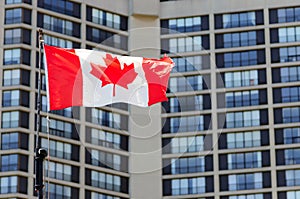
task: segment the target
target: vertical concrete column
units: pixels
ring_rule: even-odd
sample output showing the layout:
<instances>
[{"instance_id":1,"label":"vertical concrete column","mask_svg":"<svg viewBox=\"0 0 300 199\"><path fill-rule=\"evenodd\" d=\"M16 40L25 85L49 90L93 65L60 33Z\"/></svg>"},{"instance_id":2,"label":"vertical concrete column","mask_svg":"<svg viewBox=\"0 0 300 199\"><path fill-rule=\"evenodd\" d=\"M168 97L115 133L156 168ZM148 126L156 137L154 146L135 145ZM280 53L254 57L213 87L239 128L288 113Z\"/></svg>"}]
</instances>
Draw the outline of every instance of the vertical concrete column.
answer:
<instances>
[{"instance_id":1,"label":"vertical concrete column","mask_svg":"<svg viewBox=\"0 0 300 199\"><path fill-rule=\"evenodd\" d=\"M161 104L157 104L147 108L142 108L134 106L130 106L129 129L130 134L129 143L130 148L129 167L130 178L129 183L129 190L130 198L135 199L145 199L162 198L162 164L161 141ZM130 0L129 19L129 51L130 55L147 57L158 58L160 54L160 32L159 9L159 0Z\"/></svg>"}]
</instances>

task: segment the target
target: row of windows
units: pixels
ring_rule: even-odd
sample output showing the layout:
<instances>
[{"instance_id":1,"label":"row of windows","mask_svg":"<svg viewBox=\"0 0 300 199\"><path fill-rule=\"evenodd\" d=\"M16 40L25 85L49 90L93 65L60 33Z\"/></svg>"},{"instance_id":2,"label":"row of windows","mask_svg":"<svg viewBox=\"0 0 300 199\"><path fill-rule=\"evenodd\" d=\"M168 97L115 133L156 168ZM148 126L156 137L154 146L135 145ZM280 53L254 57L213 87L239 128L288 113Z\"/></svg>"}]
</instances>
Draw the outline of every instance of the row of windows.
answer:
<instances>
[{"instance_id":1,"label":"row of windows","mask_svg":"<svg viewBox=\"0 0 300 199\"><path fill-rule=\"evenodd\" d=\"M10 154L8 155L2 155L1 158L1 170L2 172L11 171L15 171L19 170L27 172L28 170L28 157L25 155L14 154Z\"/></svg>"},{"instance_id":2,"label":"row of windows","mask_svg":"<svg viewBox=\"0 0 300 199\"><path fill-rule=\"evenodd\" d=\"M209 55L205 55L201 56L199 55L197 56L192 56L178 57L172 58L173 61L175 65L171 72L173 73L180 72L198 71L204 69L209 69L210 67L210 59Z\"/></svg>"},{"instance_id":3,"label":"row of windows","mask_svg":"<svg viewBox=\"0 0 300 199\"><path fill-rule=\"evenodd\" d=\"M259 93L260 95L259 90L253 90L249 91L243 91L229 92L225 94L226 107L228 108L235 107L248 106L252 106L259 105L259 100L260 98Z\"/></svg>"},{"instance_id":4,"label":"row of windows","mask_svg":"<svg viewBox=\"0 0 300 199\"><path fill-rule=\"evenodd\" d=\"M27 150L28 148L28 135L23 133L13 132L11 133L2 133L1 136L1 150L21 149L23 149Z\"/></svg>"},{"instance_id":5,"label":"row of windows","mask_svg":"<svg viewBox=\"0 0 300 199\"><path fill-rule=\"evenodd\" d=\"M163 173L164 175L173 174L178 174L197 173L202 172L213 171L213 159L212 155L207 155L203 156L199 156L184 158L182 157L178 158L164 159L163 162Z\"/></svg>"},{"instance_id":6,"label":"row of windows","mask_svg":"<svg viewBox=\"0 0 300 199\"><path fill-rule=\"evenodd\" d=\"M254 110L250 111L246 111L238 112L226 113L226 128L235 128L244 127L255 126L259 126L260 124L260 111L258 110Z\"/></svg>"},{"instance_id":7,"label":"row of windows","mask_svg":"<svg viewBox=\"0 0 300 199\"><path fill-rule=\"evenodd\" d=\"M45 164L45 172L46 176L52 178L56 179L61 180L72 182L79 182L79 168L77 167L66 164L59 163L50 161L46 161Z\"/></svg>"},{"instance_id":8,"label":"row of windows","mask_svg":"<svg viewBox=\"0 0 300 199\"><path fill-rule=\"evenodd\" d=\"M22 85L29 86L30 82L30 72L26 70L20 69L14 69L10 70L3 70L3 86L7 86Z\"/></svg>"},{"instance_id":9,"label":"row of windows","mask_svg":"<svg viewBox=\"0 0 300 199\"><path fill-rule=\"evenodd\" d=\"M263 188L263 174L261 173L249 173L247 174L238 174L228 175L228 190L230 191L245 190L254 189L258 189Z\"/></svg>"},{"instance_id":10,"label":"row of windows","mask_svg":"<svg viewBox=\"0 0 300 199\"><path fill-rule=\"evenodd\" d=\"M86 172L90 177L91 181L89 182L86 181L86 184L89 185L100 188L118 192L128 193L128 187L127 180L129 179L115 175L105 173L92 170L86 170Z\"/></svg>"},{"instance_id":11,"label":"row of windows","mask_svg":"<svg viewBox=\"0 0 300 199\"><path fill-rule=\"evenodd\" d=\"M290 66L292 67L288 67L276 68L272 69L272 77L273 83L286 82L291 82L300 81L300 66Z\"/></svg>"},{"instance_id":12,"label":"row of windows","mask_svg":"<svg viewBox=\"0 0 300 199\"><path fill-rule=\"evenodd\" d=\"M27 29L23 28L15 28L13 29L6 29L4 33L4 44L17 44L22 43L27 44L31 44L31 31Z\"/></svg>"},{"instance_id":13,"label":"row of windows","mask_svg":"<svg viewBox=\"0 0 300 199\"><path fill-rule=\"evenodd\" d=\"M87 148L86 153L86 163L97 166L105 168L107 168L120 171L124 171L126 172L128 170L127 165L128 160L126 157L116 154L114 154L97 150Z\"/></svg>"},{"instance_id":14,"label":"row of windows","mask_svg":"<svg viewBox=\"0 0 300 199\"><path fill-rule=\"evenodd\" d=\"M116 14L113 14L113 13L88 6L87 7L87 20L97 24L103 25L114 29L127 31L126 30L128 29L128 19L127 17Z\"/></svg>"},{"instance_id":15,"label":"row of windows","mask_svg":"<svg viewBox=\"0 0 300 199\"><path fill-rule=\"evenodd\" d=\"M127 150L128 140L128 139L126 136L102 130L94 129L95 128L90 128L86 130L86 141L92 144L109 148L118 149Z\"/></svg>"},{"instance_id":16,"label":"row of windows","mask_svg":"<svg viewBox=\"0 0 300 199\"><path fill-rule=\"evenodd\" d=\"M250 71L246 71L228 72L224 73L224 78L225 88L242 87L249 86L253 86L258 85L259 81L259 77L258 79L259 73L261 71L255 70L248 70Z\"/></svg>"},{"instance_id":17,"label":"row of windows","mask_svg":"<svg viewBox=\"0 0 300 199\"><path fill-rule=\"evenodd\" d=\"M192 52L198 52L204 49L209 49L208 36L189 36L191 37L186 37L182 38L182 37L177 38L165 39L162 40L162 53L173 53Z\"/></svg>"},{"instance_id":18,"label":"row of windows","mask_svg":"<svg viewBox=\"0 0 300 199\"><path fill-rule=\"evenodd\" d=\"M109 111L102 110L100 109L92 108L90 111L91 117L91 121L92 123L101 125L117 129L122 129L121 126L121 120L122 116L120 114L111 112Z\"/></svg>"},{"instance_id":19,"label":"row of windows","mask_svg":"<svg viewBox=\"0 0 300 199\"><path fill-rule=\"evenodd\" d=\"M162 103L164 111L169 113L176 112L195 111L210 109L210 97L207 93L207 95L202 95L186 96L170 97L168 102L166 102Z\"/></svg>"},{"instance_id":20,"label":"row of windows","mask_svg":"<svg viewBox=\"0 0 300 199\"><path fill-rule=\"evenodd\" d=\"M174 19L161 20L161 33L164 34L168 34L180 32L180 33L185 32L193 32L207 30L209 29L208 24L208 16L197 16L195 17L178 18Z\"/></svg>"},{"instance_id":21,"label":"row of windows","mask_svg":"<svg viewBox=\"0 0 300 199\"><path fill-rule=\"evenodd\" d=\"M300 27L298 26L296 27L286 27L275 29L271 29L270 33L271 38L271 42L274 43L281 42L279 43L291 42L295 42L300 41Z\"/></svg>"},{"instance_id":22,"label":"row of windows","mask_svg":"<svg viewBox=\"0 0 300 199\"><path fill-rule=\"evenodd\" d=\"M17 4L24 3L31 4L31 0L6 0L5 3L7 5L13 4Z\"/></svg>"},{"instance_id":23,"label":"row of windows","mask_svg":"<svg viewBox=\"0 0 300 199\"><path fill-rule=\"evenodd\" d=\"M21 127L28 128L29 126L29 115L27 112L17 111L12 111L8 112L2 112L2 116L1 127L4 128L14 128Z\"/></svg>"},{"instance_id":24,"label":"row of windows","mask_svg":"<svg viewBox=\"0 0 300 199\"><path fill-rule=\"evenodd\" d=\"M48 149L49 146L49 155L55 157L63 159L78 161L79 159L79 147L75 145L73 145L69 143L65 143L60 141L50 140L48 144L48 140L44 138L42 138L41 141L41 146L44 148Z\"/></svg>"},{"instance_id":25,"label":"row of windows","mask_svg":"<svg viewBox=\"0 0 300 199\"><path fill-rule=\"evenodd\" d=\"M60 38L53 36L49 36L51 35L44 34L44 40L45 44L49 45L56 46L63 48L79 48L80 46L80 44L76 42L73 42L69 40Z\"/></svg>"},{"instance_id":26,"label":"row of windows","mask_svg":"<svg viewBox=\"0 0 300 199\"><path fill-rule=\"evenodd\" d=\"M294 8L286 8L274 9L270 10L270 23L280 23L293 22L300 21L300 7L296 7Z\"/></svg>"},{"instance_id":27,"label":"row of windows","mask_svg":"<svg viewBox=\"0 0 300 199\"><path fill-rule=\"evenodd\" d=\"M227 147L228 149L243 148L256 147L261 146L261 135L260 131L247 131L247 132L229 133L226 134L227 142Z\"/></svg>"},{"instance_id":28,"label":"row of windows","mask_svg":"<svg viewBox=\"0 0 300 199\"><path fill-rule=\"evenodd\" d=\"M9 9L5 10L5 24L15 24L22 23L31 24L31 10L30 10L23 8L16 8L12 9Z\"/></svg>"},{"instance_id":29,"label":"row of windows","mask_svg":"<svg viewBox=\"0 0 300 199\"><path fill-rule=\"evenodd\" d=\"M18 106L22 106L29 107L29 92L21 90L7 90L2 92L2 105L3 107Z\"/></svg>"},{"instance_id":30,"label":"row of windows","mask_svg":"<svg viewBox=\"0 0 300 199\"><path fill-rule=\"evenodd\" d=\"M7 65L20 64L30 65L30 50L23 49L19 48L16 48L12 49L5 49L4 52L3 65Z\"/></svg>"},{"instance_id":31,"label":"row of windows","mask_svg":"<svg viewBox=\"0 0 300 199\"><path fill-rule=\"evenodd\" d=\"M291 46L293 47L289 47L275 48L271 49L271 57L272 63L280 63L291 62L300 61L300 46Z\"/></svg>"},{"instance_id":32,"label":"row of windows","mask_svg":"<svg viewBox=\"0 0 300 199\"><path fill-rule=\"evenodd\" d=\"M80 39L80 24L70 21L63 19L44 14L38 13L38 18L42 20L38 20L38 26L39 26L48 30L49 30L63 34L69 35L70 36L79 37Z\"/></svg>"},{"instance_id":33,"label":"row of windows","mask_svg":"<svg viewBox=\"0 0 300 199\"><path fill-rule=\"evenodd\" d=\"M250 46L262 44L264 43L264 31L249 31L245 32L240 32L230 33L220 34L216 34L215 38L216 40L216 48L230 48L235 47Z\"/></svg>"},{"instance_id":34,"label":"row of windows","mask_svg":"<svg viewBox=\"0 0 300 199\"><path fill-rule=\"evenodd\" d=\"M182 178L178 179L164 180L163 183L164 190L163 191L164 196L173 195L180 195L195 194L199 194L212 192L214 191L213 182L213 177L209 176L207 177L202 177Z\"/></svg>"},{"instance_id":35,"label":"row of windows","mask_svg":"<svg viewBox=\"0 0 300 199\"><path fill-rule=\"evenodd\" d=\"M228 68L233 67L248 66L252 65L265 64L265 51L263 50L249 50L251 51L236 52L220 53L216 55L216 63L218 68Z\"/></svg>"},{"instance_id":36,"label":"row of windows","mask_svg":"<svg viewBox=\"0 0 300 199\"><path fill-rule=\"evenodd\" d=\"M274 103L282 103L293 102L300 101L300 87L286 87L284 88L277 88L273 89L273 99Z\"/></svg>"},{"instance_id":37,"label":"row of windows","mask_svg":"<svg viewBox=\"0 0 300 199\"><path fill-rule=\"evenodd\" d=\"M80 18L80 12L81 8L80 4L67 0L39 0L38 2L38 6L42 8L64 14L75 17Z\"/></svg>"},{"instance_id":38,"label":"row of windows","mask_svg":"<svg viewBox=\"0 0 300 199\"><path fill-rule=\"evenodd\" d=\"M51 119L50 122L49 128L49 132L50 134L71 139L71 138L75 139L79 137L76 132L74 124L72 124L68 122L58 120L54 119ZM47 133L47 119L44 117L42 117L41 127L41 131L45 133Z\"/></svg>"},{"instance_id":39,"label":"row of windows","mask_svg":"<svg viewBox=\"0 0 300 199\"><path fill-rule=\"evenodd\" d=\"M206 79L202 76L200 75L193 75L195 76L177 77L171 77L169 80L169 91L172 92L181 92L194 91L201 90L205 89L205 85L210 83L208 82L209 81L205 82Z\"/></svg>"},{"instance_id":40,"label":"row of windows","mask_svg":"<svg viewBox=\"0 0 300 199\"><path fill-rule=\"evenodd\" d=\"M163 152L164 154L169 153L189 153L198 152L210 149L211 145L212 145L211 140L211 136L203 136L197 135L199 136L180 137L168 138L163 140Z\"/></svg>"},{"instance_id":41,"label":"row of windows","mask_svg":"<svg viewBox=\"0 0 300 199\"><path fill-rule=\"evenodd\" d=\"M231 170L232 169L237 169L254 168L258 168L262 167L262 153L260 152L249 152L247 153L243 153L227 154L227 169ZM220 161L220 164L224 164L224 162Z\"/></svg>"},{"instance_id":42,"label":"row of windows","mask_svg":"<svg viewBox=\"0 0 300 199\"><path fill-rule=\"evenodd\" d=\"M91 191L86 191L85 194L85 198L88 199L125 199L123 198L122 198L115 196L105 194L101 193L99 193Z\"/></svg>"},{"instance_id":43,"label":"row of windows","mask_svg":"<svg viewBox=\"0 0 300 199\"><path fill-rule=\"evenodd\" d=\"M47 193L49 192L49 196L48 194L45 194L46 198L47 199L56 198L73 199L79 199L79 190L75 188L74 188L64 185L50 183L46 183L45 186L45 193Z\"/></svg>"},{"instance_id":44,"label":"row of windows","mask_svg":"<svg viewBox=\"0 0 300 199\"><path fill-rule=\"evenodd\" d=\"M127 37L122 35L118 34L108 31L92 27L88 26L87 25L86 37L88 41L91 41L99 44L111 46L117 48L124 50L127 50L128 48L128 42Z\"/></svg>"}]
</instances>

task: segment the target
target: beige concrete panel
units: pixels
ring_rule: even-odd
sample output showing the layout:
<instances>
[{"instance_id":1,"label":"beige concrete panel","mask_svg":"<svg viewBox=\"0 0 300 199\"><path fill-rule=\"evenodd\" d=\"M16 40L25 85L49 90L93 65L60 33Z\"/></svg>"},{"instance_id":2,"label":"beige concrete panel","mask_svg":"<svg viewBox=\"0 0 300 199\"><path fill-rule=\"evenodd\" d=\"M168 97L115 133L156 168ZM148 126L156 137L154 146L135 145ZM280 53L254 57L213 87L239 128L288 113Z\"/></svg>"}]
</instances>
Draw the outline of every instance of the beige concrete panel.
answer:
<instances>
[{"instance_id":1,"label":"beige concrete panel","mask_svg":"<svg viewBox=\"0 0 300 199\"><path fill-rule=\"evenodd\" d=\"M139 15L154 16L158 16L159 14L160 5L160 1L158 0L129 0L129 11L130 15Z\"/></svg>"}]
</instances>

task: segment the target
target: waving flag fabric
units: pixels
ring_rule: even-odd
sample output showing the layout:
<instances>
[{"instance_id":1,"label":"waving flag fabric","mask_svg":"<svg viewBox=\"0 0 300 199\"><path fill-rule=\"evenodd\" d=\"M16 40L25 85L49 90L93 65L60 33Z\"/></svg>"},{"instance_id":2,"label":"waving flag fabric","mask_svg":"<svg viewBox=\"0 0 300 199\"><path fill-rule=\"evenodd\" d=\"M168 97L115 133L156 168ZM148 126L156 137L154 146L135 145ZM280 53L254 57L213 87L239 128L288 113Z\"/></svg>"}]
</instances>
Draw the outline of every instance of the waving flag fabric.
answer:
<instances>
[{"instance_id":1,"label":"waving flag fabric","mask_svg":"<svg viewBox=\"0 0 300 199\"><path fill-rule=\"evenodd\" d=\"M167 101L166 92L167 86L170 73L174 65L171 59L166 56L159 60L139 57L121 56L103 52L81 49L66 49L44 45L48 103L48 110L56 110L66 108L72 106L77 106L96 107L119 102L123 102L144 107L163 101Z\"/></svg>"}]
</instances>

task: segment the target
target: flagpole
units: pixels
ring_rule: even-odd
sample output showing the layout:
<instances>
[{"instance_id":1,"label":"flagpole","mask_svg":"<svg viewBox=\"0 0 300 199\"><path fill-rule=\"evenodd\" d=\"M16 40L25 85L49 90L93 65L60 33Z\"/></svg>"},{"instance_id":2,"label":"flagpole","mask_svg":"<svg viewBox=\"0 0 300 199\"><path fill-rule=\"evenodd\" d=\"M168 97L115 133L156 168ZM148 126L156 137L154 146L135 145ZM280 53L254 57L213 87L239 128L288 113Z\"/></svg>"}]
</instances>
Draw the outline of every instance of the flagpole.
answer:
<instances>
[{"instance_id":1,"label":"flagpole","mask_svg":"<svg viewBox=\"0 0 300 199\"><path fill-rule=\"evenodd\" d=\"M39 62L38 83L38 87L37 106L37 110L36 131L36 138L35 159L35 176L36 174L35 183L35 190L38 194L38 199L43 199L43 186L44 188L43 179L43 162L45 158L47 155L47 150L41 147L41 143L39 135L39 133L41 129L41 123L40 125L41 119L40 113L41 109L41 80L42 76L41 72L42 60L42 50L44 41L43 38L43 33L42 29L39 29Z\"/></svg>"}]
</instances>

